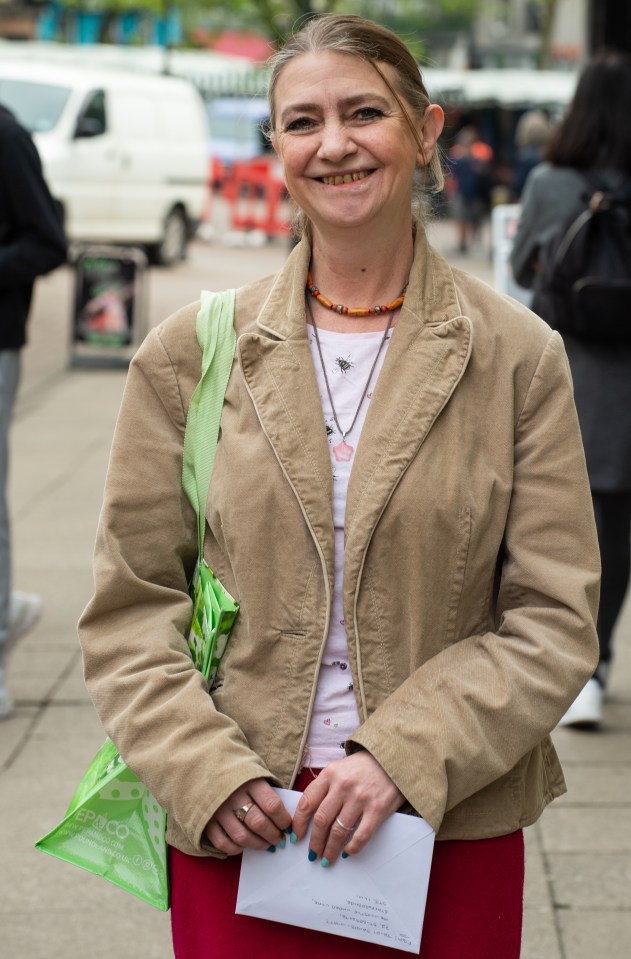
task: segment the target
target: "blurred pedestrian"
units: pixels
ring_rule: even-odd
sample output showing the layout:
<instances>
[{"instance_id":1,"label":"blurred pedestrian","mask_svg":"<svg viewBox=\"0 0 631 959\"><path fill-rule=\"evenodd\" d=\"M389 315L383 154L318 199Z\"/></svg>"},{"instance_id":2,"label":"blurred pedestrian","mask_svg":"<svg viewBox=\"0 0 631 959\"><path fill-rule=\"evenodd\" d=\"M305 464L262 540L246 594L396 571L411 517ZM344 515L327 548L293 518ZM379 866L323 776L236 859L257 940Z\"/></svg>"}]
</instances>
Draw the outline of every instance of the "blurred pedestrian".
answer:
<instances>
[{"instance_id":1,"label":"blurred pedestrian","mask_svg":"<svg viewBox=\"0 0 631 959\"><path fill-rule=\"evenodd\" d=\"M602 561L602 578L598 630L601 656L595 673L561 721L565 725L598 725L602 718L602 702L612 657L612 637L628 587L631 557L630 540L631 508L631 347L581 339L564 333L588 468ZM551 303L542 290L541 252L573 210L582 208L588 187L582 173L596 173L604 188L614 193L628 192L631 185L631 128L627 117L631 98L631 59L625 54L616 52L599 55L585 68L565 117L554 132L546 152L547 161L532 172L525 186L522 212L511 259L516 282L535 291L533 306L552 326L556 325Z\"/></svg>"},{"instance_id":2,"label":"blurred pedestrian","mask_svg":"<svg viewBox=\"0 0 631 959\"><path fill-rule=\"evenodd\" d=\"M544 149L550 138L552 130L552 126L548 117L542 110L531 110L524 113L520 118L516 126L515 137L516 148L513 181L513 196L516 201L520 199L527 178L533 168L542 162Z\"/></svg>"},{"instance_id":3,"label":"blurred pedestrian","mask_svg":"<svg viewBox=\"0 0 631 959\"><path fill-rule=\"evenodd\" d=\"M394 33L356 16L312 18L281 50L271 66L271 137L298 213L300 240L277 275L240 288L236 296L237 358L228 381L214 471L206 505L205 558L241 607L210 693L191 661L185 637L192 613L187 587L197 555L196 519L181 490L183 437L189 400L200 375L201 356L195 333L198 304L185 307L149 334L132 362L112 451L95 557L95 594L79 622L87 684L104 725L129 764L168 811L172 926L176 959L389 958L390 948L234 913L242 850L274 851L280 872L285 841L301 844L313 826L304 856L314 869L345 870L344 856L359 857L379 825L398 809L419 812L437 832L423 933L423 959L517 959L520 949L524 861L522 831L565 786L549 733L586 680L596 657L597 546L580 438L562 340L528 310L446 263L428 244L421 215L425 193L443 186L436 142L443 126L443 110L430 102L414 57ZM293 820L272 785L302 791Z\"/></svg>"},{"instance_id":4,"label":"blurred pedestrian","mask_svg":"<svg viewBox=\"0 0 631 959\"><path fill-rule=\"evenodd\" d=\"M453 180L452 199L455 217L457 222L458 252L467 253L472 242L477 239L482 226L489 214L492 182L492 169L493 151L491 147L480 139L474 126L464 126L457 135L455 143L449 153L449 157Z\"/></svg>"},{"instance_id":5,"label":"blurred pedestrian","mask_svg":"<svg viewBox=\"0 0 631 959\"><path fill-rule=\"evenodd\" d=\"M0 105L0 719L10 715L14 707L6 682L6 667L8 656L18 639L34 625L40 615L41 599L35 594L11 591L11 563L10 530L7 498L8 436L14 402L19 380L21 351L26 341L26 326L35 279L63 263L66 257L67 245L58 209L43 177L40 159L31 137L10 112Z\"/></svg>"}]
</instances>

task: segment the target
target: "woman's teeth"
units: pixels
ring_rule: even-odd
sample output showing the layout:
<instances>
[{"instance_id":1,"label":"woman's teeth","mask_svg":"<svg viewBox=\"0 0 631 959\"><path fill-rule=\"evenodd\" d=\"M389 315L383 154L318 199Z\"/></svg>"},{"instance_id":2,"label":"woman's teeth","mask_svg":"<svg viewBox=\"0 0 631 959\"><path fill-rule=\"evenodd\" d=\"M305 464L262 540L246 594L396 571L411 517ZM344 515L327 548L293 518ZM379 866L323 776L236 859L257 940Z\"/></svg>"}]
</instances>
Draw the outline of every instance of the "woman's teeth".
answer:
<instances>
[{"instance_id":1,"label":"woman's teeth","mask_svg":"<svg viewBox=\"0 0 631 959\"><path fill-rule=\"evenodd\" d=\"M321 178L323 183L327 185L337 185L361 180L369 175L369 171L361 171L343 175L339 175L324 177Z\"/></svg>"}]
</instances>

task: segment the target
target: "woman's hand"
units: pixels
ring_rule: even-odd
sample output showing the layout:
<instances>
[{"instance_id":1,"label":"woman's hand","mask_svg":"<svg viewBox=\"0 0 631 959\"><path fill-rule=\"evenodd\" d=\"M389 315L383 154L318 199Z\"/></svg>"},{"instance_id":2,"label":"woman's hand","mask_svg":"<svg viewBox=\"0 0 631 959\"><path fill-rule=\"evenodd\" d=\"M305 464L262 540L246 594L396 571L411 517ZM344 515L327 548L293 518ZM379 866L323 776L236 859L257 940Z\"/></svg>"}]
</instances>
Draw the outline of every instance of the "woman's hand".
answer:
<instances>
[{"instance_id":1,"label":"woman's hand","mask_svg":"<svg viewBox=\"0 0 631 959\"><path fill-rule=\"evenodd\" d=\"M305 790L299 802L293 820L293 830L297 841L303 838L307 831L309 820L313 818L309 856L313 859L321 858L323 865L333 864L342 851L356 855L366 844L378 826L405 802L405 798L375 758L365 750L350 756L331 762Z\"/></svg>"},{"instance_id":2,"label":"woman's hand","mask_svg":"<svg viewBox=\"0 0 631 959\"><path fill-rule=\"evenodd\" d=\"M219 808L205 828L205 834L208 840L216 849L229 855L241 854L244 848L264 850L274 847L284 838L284 833L291 824L291 818L278 795L265 779L260 778L249 781L233 792ZM241 821L235 812L243 809Z\"/></svg>"}]
</instances>

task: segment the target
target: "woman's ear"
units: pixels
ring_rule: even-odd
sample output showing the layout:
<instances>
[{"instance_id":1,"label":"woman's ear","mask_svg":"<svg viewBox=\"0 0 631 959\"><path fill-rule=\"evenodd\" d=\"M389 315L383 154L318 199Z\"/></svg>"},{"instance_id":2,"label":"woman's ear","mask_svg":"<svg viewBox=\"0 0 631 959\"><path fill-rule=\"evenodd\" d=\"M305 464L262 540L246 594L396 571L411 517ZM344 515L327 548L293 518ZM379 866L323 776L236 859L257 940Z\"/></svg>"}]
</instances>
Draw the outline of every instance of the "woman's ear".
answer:
<instances>
[{"instance_id":1,"label":"woman's ear","mask_svg":"<svg viewBox=\"0 0 631 959\"><path fill-rule=\"evenodd\" d=\"M269 135L269 141L276 156L280 160L282 160L280 148L279 140L276 133L273 130Z\"/></svg>"},{"instance_id":2,"label":"woman's ear","mask_svg":"<svg viewBox=\"0 0 631 959\"><path fill-rule=\"evenodd\" d=\"M437 104L429 104L425 111L422 128L420 132L420 137L423 149L418 151L417 156L417 161L419 165L425 166L431 161L437 141L444 127L444 110Z\"/></svg>"}]
</instances>

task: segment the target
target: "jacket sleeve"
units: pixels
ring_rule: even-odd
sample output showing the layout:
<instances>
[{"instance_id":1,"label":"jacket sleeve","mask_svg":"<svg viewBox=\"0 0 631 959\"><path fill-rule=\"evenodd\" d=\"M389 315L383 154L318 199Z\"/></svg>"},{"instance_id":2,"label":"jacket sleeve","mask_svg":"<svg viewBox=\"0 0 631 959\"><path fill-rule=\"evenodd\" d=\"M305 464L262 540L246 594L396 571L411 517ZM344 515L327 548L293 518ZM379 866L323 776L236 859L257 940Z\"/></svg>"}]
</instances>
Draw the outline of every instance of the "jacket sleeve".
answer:
<instances>
[{"instance_id":1,"label":"jacket sleeve","mask_svg":"<svg viewBox=\"0 0 631 959\"><path fill-rule=\"evenodd\" d=\"M0 238L0 288L29 284L38 276L48 273L66 260L67 243L58 211L42 173L40 158L29 134L16 123L6 129L0 149L0 189L3 195L2 205L7 215Z\"/></svg>"},{"instance_id":2,"label":"jacket sleeve","mask_svg":"<svg viewBox=\"0 0 631 959\"><path fill-rule=\"evenodd\" d=\"M86 683L102 722L124 759L179 825L194 848L201 852L204 826L231 792L249 779L271 776L233 721L215 709L202 675L193 666L185 638L193 611L187 587L198 553L195 515L181 488L182 460L185 415L180 386L159 330L151 332L132 361L114 436L94 556L95 593L79 622Z\"/></svg>"},{"instance_id":3,"label":"jacket sleeve","mask_svg":"<svg viewBox=\"0 0 631 959\"><path fill-rule=\"evenodd\" d=\"M375 756L414 807L438 830L446 812L507 773L549 734L594 670L599 652L595 628L600 569L592 506L566 356L558 333L552 333L540 358L516 425L514 445L514 480L505 530L505 556L498 594L495 631L469 636L442 651L416 671L371 715L352 738L350 749L365 748Z\"/></svg>"},{"instance_id":4,"label":"jacket sleeve","mask_svg":"<svg viewBox=\"0 0 631 959\"><path fill-rule=\"evenodd\" d=\"M521 201L521 212L518 227L510 257L510 262L516 282L521 286L527 289L532 288L536 275L535 264L538 258L541 241L541 232L542 222L547 219L541 199L535 167L534 175L530 175L527 179Z\"/></svg>"}]
</instances>

